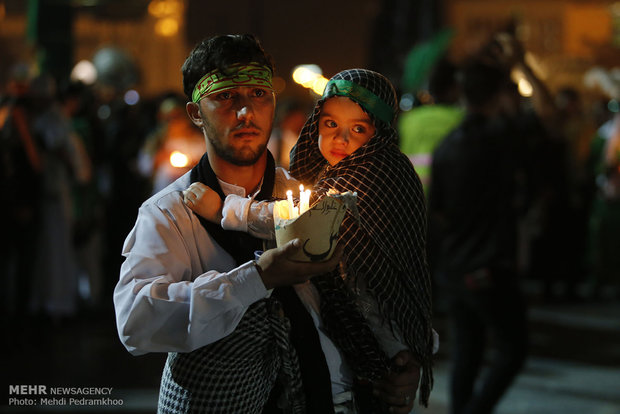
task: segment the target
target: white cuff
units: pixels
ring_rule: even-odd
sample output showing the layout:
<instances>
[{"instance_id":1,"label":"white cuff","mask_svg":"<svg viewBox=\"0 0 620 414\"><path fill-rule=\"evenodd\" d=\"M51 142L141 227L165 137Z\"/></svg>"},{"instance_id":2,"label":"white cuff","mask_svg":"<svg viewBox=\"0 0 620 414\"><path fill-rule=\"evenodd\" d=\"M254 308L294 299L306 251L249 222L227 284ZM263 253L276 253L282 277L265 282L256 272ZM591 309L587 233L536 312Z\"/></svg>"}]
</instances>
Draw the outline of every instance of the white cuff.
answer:
<instances>
[{"instance_id":1,"label":"white cuff","mask_svg":"<svg viewBox=\"0 0 620 414\"><path fill-rule=\"evenodd\" d=\"M234 194L231 194L226 197L222 210L222 216L221 225L224 230L232 230L244 232L247 232L247 226L248 212L251 205L252 199L239 196Z\"/></svg>"}]
</instances>

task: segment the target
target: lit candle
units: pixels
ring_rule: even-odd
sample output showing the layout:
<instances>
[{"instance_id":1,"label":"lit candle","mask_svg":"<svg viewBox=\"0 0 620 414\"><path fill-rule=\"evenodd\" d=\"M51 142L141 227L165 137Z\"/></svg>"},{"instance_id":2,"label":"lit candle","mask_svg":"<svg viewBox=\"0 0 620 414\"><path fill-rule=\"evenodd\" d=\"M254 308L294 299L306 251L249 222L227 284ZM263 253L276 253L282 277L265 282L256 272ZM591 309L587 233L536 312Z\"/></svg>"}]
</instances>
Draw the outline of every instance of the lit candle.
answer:
<instances>
[{"instance_id":1,"label":"lit candle","mask_svg":"<svg viewBox=\"0 0 620 414\"><path fill-rule=\"evenodd\" d=\"M289 215L289 219L291 219L295 218L294 211L294 206L292 196L292 190L289 190L285 193L287 194L288 208Z\"/></svg>"},{"instance_id":2,"label":"lit candle","mask_svg":"<svg viewBox=\"0 0 620 414\"><path fill-rule=\"evenodd\" d=\"M306 210L310 209L309 208L309 202L310 198L311 190L307 189L305 191L305 196Z\"/></svg>"},{"instance_id":3,"label":"lit candle","mask_svg":"<svg viewBox=\"0 0 620 414\"><path fill-rule=\"evenodd\" d=\"M279 200L275 202L274 209L274 218L289 219L288 202L285 200Z\"/></svg>"},{"instance_id":4,"label":"lit candle","mask_svg":"<svg viewBox=\"0 0 620 414\"><path fill-rule=\"evenodd\" d=\"M302 183L299 188L300 188L300 201L299 205L300 211L300 215L307 211L309 208L309 194L310 190L308 190L304 191L304 187Z\"/></svg>"}]
</instances>

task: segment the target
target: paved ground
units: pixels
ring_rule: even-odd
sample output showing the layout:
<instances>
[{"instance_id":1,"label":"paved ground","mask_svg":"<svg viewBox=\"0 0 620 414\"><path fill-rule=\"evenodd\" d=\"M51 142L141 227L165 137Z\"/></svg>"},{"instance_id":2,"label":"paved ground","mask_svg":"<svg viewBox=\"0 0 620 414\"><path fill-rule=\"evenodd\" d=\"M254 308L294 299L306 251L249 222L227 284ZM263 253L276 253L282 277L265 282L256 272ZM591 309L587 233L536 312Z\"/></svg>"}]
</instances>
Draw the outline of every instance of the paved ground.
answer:
<instances>
[{"instance_id":1,"label":"paved ground","mask_svg":"<svg viewBox=\"0 0 620 414\"><path fill-rule=\"evenodd\" d=\"M111 309L103 314L93 315L85 314L79 319L54 325L49 321L13 321L5 330L8 334L4 342L1 364L5 384L0 400L0 413L62 412L114 412L138 414L155 412L157 392L164 355L130 356L117 339ZM533 303L530 313L530 329L532 340L532 351L526 367L496 410L496 414L620 414L620 302L608 299L596 302L544 305ZM45 385L48 390L54 387L76 387L82 392L88 387L112 388L109 398L122 402L122 406L98 405L91 407L62 404L58 406L37 404L27 407L16 405L28 398L39 399L42 395L17 395L11 385ZM417 414L447 414L450 335L445 331L446 321L439 313L436 318L436 325L442 336L442 347L438 356L435 371L435 385L429 409L417 408ZM12 402L9 406L10 398L18 398Z\"/></svg>"},{"instance_id":2,"label":"paved ground","mask_svg":"<svg viewBox=\"0 0 620 414\"><path fill-rule=\"evenodd\" d=\"M617 366L613 368L546 358L532 357L528 362L525 369L496 409L496 414L620 414L620 370ZM435 372L435 384L429 409L417 408L416 414L444 414L448 412L448 391L447 386L449 363L442 360L437 366Z\"/></svg>"},{"instance_id":3,"label":"paved ground","mask_svg":"<svg viewBox=\"0 0 620 414\"><path fill-rule=\"evenodd\" d=\"M620 301L609 298L593 301L581 301L544 304L537 297L537 286L531 283L525 286L530 301L529 316L530 324L531 354L524 369L496 409L496 414L620 414ZM451 344L449 334L445 329L447 321L439 316L436 324L442 331L444 342L435 369L435 384L429 409L417 408L416 414L448 414L448 379L450 367L449 352Z\"/></svg>"}]
</instances>

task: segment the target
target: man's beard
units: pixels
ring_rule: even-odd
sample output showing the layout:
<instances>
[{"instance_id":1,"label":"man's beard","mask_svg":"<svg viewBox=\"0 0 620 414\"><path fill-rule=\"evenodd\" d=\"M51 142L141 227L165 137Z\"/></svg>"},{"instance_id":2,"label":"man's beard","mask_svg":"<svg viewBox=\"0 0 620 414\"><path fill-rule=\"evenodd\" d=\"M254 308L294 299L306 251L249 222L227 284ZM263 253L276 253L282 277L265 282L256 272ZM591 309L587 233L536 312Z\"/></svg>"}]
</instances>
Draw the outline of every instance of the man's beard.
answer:
<instances>
[{"instance_id":1,"label":"man's beard","mask_svg":"<svg viewBox=\"0 0 620 414\"><path fill-rule=\"evenodd\" d=\"M217 155L222 159L234 165L241 166L250 166L255 164L263 154L267 146L266 143L261 145L254 150L248 147L244 147L239 150L229 146L224 146L220 141L208 137Z\"/></svg>"},{"instance_id":2,"label":"man's beard","mask_svg":"<svg viewBox=\"0 0 620 414\"><path fill-rule=\"evenodd\" d=\"M267 142L259 145L255 150L248 146L238 149L223 144L219 138L217 133L207 122L206 126L207 138L211 144L215 152L220 158L229 163L238 166L250 166L255 164L263 154L267 146Z\"/></svg>"}]
</instances>

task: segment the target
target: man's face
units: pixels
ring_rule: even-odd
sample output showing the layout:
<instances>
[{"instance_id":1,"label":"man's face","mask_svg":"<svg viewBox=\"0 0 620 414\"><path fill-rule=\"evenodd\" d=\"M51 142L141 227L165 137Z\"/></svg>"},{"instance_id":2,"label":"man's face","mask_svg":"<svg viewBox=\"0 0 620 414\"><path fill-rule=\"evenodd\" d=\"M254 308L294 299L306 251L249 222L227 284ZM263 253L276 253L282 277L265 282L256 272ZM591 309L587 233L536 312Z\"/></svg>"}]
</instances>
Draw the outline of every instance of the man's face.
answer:
<instances>
[{"instance_id":1,"label":"man's face","mask_svg":"<svg viewBox=\"0 0 620 414\"><path fill-rule=\"evenodd\" d=\"M264 152L271 133L274 115L275 101L273 92L259 87L238 87L233 89L215 93L201 99L199 103L200 121L193 119L196 124L202 127L207 141L207 148L211 147L217 156L233 165L246 166L253 165Z\"/></svg>"}]
</instances>

